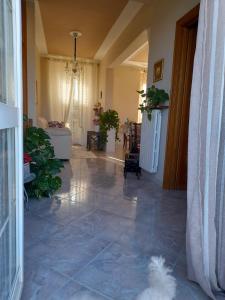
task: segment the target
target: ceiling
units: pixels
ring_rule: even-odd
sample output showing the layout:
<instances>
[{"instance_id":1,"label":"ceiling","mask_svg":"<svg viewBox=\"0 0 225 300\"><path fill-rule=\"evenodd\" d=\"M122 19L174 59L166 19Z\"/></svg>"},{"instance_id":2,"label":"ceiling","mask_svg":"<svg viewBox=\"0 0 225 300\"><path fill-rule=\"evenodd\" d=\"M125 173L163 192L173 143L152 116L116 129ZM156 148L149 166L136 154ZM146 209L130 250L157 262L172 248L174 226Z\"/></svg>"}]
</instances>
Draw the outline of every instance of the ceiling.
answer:
<instances>
[{"instance_id":1,"label":"ceiling","mask_svg":"<svg viewBox=\"0 0 225 300\"><path fill-rule=\"evenodd\" d=\"M129 57L123 64L126 65L134 66L136 67L147 68L148 64L149 46L149 45L147 42L145 45L138 50L134 52L134 54Z\"/></svg>"},{"instance_id":2,"label":"ceiling","mask_svg":"<svg viewBox=\"0 0 225 300\"><path fill-rule=\"evenodd\" d=\"M140 62L147 63L148 61L148 57L149 47L148 42L146 45L132 56L131 56L129 60L131 61Z\"/></svg>"},{"instance_id":3,"label":"ceiling","mask_svg":"<svg viewBox=\"0 0 225 300\"><path fill-rule=\"evenodd\" d=\"M129 0L39 0L40 9L47 43L48 53L56 55L69 56L73 56L73 42L69 32L76 30L82 32L82 37L79 38L77 42L77 56L84 58L93 58L113 25L126 5Z\"/></svg>"}]
</instances>

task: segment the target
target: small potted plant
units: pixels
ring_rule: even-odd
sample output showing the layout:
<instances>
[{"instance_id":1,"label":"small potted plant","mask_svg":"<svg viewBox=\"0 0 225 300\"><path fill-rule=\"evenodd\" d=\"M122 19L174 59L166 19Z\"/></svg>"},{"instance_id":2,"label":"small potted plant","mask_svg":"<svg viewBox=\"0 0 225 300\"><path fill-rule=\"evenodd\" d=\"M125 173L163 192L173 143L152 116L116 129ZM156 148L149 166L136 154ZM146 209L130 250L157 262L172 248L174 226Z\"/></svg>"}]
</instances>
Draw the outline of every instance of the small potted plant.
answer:
<instances>
[{"instance_id":1,"label":"small potted plant","mask_svg":"<svg viewBox=\"0 0 225 300\"><path fill-rule=\"evenodd\" d=\"M114 110L110 110L110 109L100 114L99 122L100 128L101 140L102 148L105 148L106 145L106 150L107 152L111 152L116 151L112 149L115 148L115 142L118 138L119 122L119 118L118 113Z\"/></svg>"},{"instance_id":2,"label":"small potted plant","mask_svg":"<svg viewBox=\"0 0 225 300\"><path fill-rule=\"evenodd\" d=\"M59 160L55 158L54 149L50 141L50 138L46 132L42 128L32 127L28 127L25 132L24 139L25 159L27 159L23 161L30 163L32 158L31 169L31 173L34 173L36 177L33 181L28 184L27 191L29 196L39 198L52 195L56 191L61 187L61 178L57 175L63 167L63 163ZM28 171L28 166L25 172Z\"/></svg>"},{"instance_id":3,"label":"small potted plant","mask_svg":"<svg viewBox=\"0 0 225 300\"><path fill-rule=\"evenodd\" d=\"M98 132L99 132L99 123L100 115L103 111L103 107L102 107L100 102L96 103L98 104L95 104L93 109L94 113L94 117L93 122L95 127L95 131Z\"/></svg>"},{"instance_id":4,"label":"small potted plant","mask_svg":"<svg viewBox=\"0 0 225 300\"><path fill-rule=\"evenodd\" d=\"M146 92L144 90L140 91L136 91L141 95L141 97L145 98L143 101L143 103L139 105L139 109L142 113L146 112L148 117L149 121L151 121L152 115L152 111L156 109L161 109L169 107L162 104L166 103L169 99L169 95L165 90L156 88L154 85L152 87L148 88Z\"/></svg>"}]
</instances>

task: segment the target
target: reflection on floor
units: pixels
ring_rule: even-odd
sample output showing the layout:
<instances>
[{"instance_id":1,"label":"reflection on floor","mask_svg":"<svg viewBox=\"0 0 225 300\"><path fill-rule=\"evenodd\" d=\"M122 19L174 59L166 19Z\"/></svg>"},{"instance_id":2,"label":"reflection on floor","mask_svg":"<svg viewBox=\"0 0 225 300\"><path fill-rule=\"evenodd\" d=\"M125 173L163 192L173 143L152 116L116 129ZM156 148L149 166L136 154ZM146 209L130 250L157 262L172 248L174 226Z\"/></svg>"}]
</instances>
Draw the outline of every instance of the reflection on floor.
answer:
<instances>
[{"instance_id":1,"label":"reflection on floor","mask_svg":"<svg viewBox=\"0 0 225 300\"><path fill-rule=\"evenodd\" d=\"M185 247L186 200L184 192L172 192L164 191L145 173L138 182L135 175L130 174L124 182L122 164L105 156L88 152L76 146L74 155L70 162L65 162L65 168L62 173L63 181L63 186L54 199L43 199L39 201L31 201L29 212L25 211L25 284L22 299L27 300L73 299L85 291L96 299L133 300L144 289L148 286L147 277L147 266L151 255L161 255L165 257L168 264L173 268L178 283L177 300L208 299L195 284L188 282L186 278Z\"/></svg>"}]
</instances>

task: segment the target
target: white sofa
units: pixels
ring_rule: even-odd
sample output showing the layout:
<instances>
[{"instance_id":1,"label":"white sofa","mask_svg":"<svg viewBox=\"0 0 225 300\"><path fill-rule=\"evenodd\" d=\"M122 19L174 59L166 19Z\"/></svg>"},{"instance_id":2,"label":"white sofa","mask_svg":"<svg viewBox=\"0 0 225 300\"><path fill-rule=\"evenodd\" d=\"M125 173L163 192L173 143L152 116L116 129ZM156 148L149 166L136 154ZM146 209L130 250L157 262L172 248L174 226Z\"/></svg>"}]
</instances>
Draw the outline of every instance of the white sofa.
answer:
<instances>
[{"instance_id":1,"label":"white sofa","mask_svg":"<svg viewBox=\"0 0 225 300\"><path fill-rule=\"evenodd\" d=\"M69 128L50 128L46 119L42 117L38 117L38 126L46 131L50 137L52 145L54 146L54 150L56 158L61 159L70 159L72 154L72 136L71 132Z\"/></svg>"}]
</instances>

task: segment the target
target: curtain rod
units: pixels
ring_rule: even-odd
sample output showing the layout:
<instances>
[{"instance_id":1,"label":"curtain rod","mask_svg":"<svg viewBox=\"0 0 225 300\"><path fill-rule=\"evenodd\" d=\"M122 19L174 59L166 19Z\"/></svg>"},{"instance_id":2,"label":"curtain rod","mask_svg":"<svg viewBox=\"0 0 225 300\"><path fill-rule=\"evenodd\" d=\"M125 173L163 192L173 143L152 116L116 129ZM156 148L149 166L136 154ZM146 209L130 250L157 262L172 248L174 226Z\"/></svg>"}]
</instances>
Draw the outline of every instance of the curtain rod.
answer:
<instances>
[{"instance_id":1,"label":"curtain rod","mask_svg":"<svg viewBox=\"0 0 225 300\"><path fill-rule=\"evenodd\" d=\"M73 61L72 57L63 56L53 55L43 55L40 57L44 58L62 61L67 62L67 61L69 62L73 62ZM101 62L98 60L89 59L79 58L78 56L77 60L78 62L89 63L98 64Z\"/></svg>"}]
</instances>

